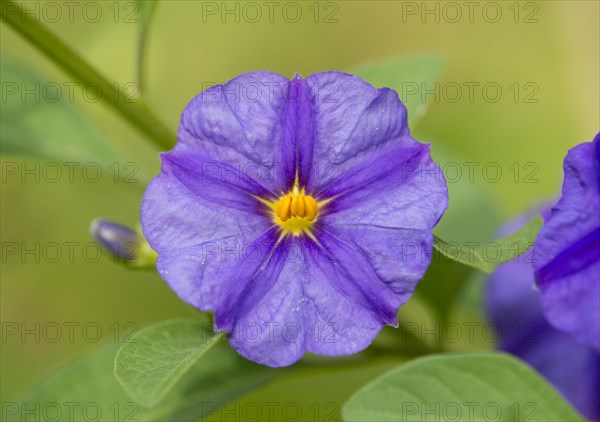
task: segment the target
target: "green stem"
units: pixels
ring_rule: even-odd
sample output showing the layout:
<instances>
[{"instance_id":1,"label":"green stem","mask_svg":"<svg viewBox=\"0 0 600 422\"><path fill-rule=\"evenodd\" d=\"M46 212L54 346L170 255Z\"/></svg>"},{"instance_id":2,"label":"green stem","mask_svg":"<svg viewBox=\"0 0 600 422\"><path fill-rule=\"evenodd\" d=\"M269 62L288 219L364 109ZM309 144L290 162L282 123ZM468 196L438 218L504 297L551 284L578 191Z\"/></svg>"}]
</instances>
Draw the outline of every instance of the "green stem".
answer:
<instances>
[{"instance_id":1,"label":"green stem","mask_svg":"<svg viewBox=\"0 0 600 422\"><path fill-rule=\"evenodd\" d=\"M156 1L151 1L143 4L143 11L141 18L142 20L138 26L138 41L136 55L137 78L140 92L144 94L145 86L145 74L144 57L145 59L147 40L149 31L150 23L155 12L158 2ZM142 7L141 1L139 7Z\"/></svg>"},{"instance_id":2,"label":"green stem","mask_svg":"<svg viewBox=\"0 0 600 422\"><path fill-rule=\"evenodd\" d=\"M135 103L121 90L105 78L80 56L57 37L36 20L36 16L24 10L14 0L2 0L1 11L2 20L13 28L39 49L84 87L92 84L100 90L102 100L129 122L150 138L160 149L165 150L172 148L175 139L173 133L158 120L140 97Z\"/></svg>"}]
</instances>

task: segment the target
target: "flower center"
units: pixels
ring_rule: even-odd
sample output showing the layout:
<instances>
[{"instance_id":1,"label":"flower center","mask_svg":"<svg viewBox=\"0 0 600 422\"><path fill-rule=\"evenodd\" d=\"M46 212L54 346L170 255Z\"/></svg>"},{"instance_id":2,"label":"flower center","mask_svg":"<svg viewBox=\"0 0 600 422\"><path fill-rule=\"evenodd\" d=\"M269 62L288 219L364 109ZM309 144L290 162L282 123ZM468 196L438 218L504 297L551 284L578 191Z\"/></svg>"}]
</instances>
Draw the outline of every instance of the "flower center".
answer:
<instances>
[{"instance_id":1,"label":"flower center","mask_svg":"<svg viewBox=\"0 0 600 422\"><path fill-rule=\"evenodd\" d=\"M275 213L275 220L282 228L286 232L297 235L304 231L308 231L316 219L319 207L315 199L309 195L305 195L303 189L301 192L296 186L292 192L280 198L274 207Z\"/></svg>"}]
</instances>

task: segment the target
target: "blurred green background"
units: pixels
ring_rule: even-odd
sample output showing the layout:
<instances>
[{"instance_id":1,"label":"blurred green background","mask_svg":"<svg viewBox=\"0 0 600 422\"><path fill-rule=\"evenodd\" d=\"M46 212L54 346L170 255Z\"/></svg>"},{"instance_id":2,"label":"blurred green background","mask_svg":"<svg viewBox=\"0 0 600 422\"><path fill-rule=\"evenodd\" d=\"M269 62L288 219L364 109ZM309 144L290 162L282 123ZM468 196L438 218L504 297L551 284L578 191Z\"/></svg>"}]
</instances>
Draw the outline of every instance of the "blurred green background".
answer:
<instances>
[{"instance_id":1,"label":"blurred green background","mask_svg":"<svg viewBox=\"0 0 600 422\"><path fill-rule=\"evenodd\" d=\"M427 114L411 129L418 140L433 143L433 154L450 151L464 173L450 190L485 190L490 214L477 216L483 223L440 228L458 240L489 238L499 222L558 194L562 176L562 161L569 147L592 139L599 127L600 9L597 1L496 2L503 15L493 24L494 13L483 15L487 2L479 2L470 22L466 2L457 2L464 16L455 23L449 22L456 14L443 2L365 1L297 2L303 15L296 24L282 14L284 1L269 21L263 1L263 17L255 24L233 15L206 15L207 2L222 8L223 2L169 1L159 3L150 29L146 62L146 93L155 113L174 132L185 103L208 85L223 82L243 72L264 69L291 76L296 72L305 75L326 70L346 70L363 63L418 52L441 53L446 59L437 100L429 95ZM0 401L16 400L32 386L62 364L120 333L121 337L138 327L168 318L196 314L178 299L154 272L132 272L105 259L95 262L82 258L83 248L90 240L88 229L91 219L102 216L133 225L137 224L140 202L147 179L158 171L158 153L144 143L144 138L101 103L86 102L76 90L74 106L82 112L81 119L90 121L99 136L121 155L120 166L133 161L139 166L136 183L116 182L109 172L92 184L76 170L73 182L64 177L55 183L6 174L4 163L1 190L1 237L3 248L1 271L1 317L4 329L15 324L21 328L62 326L63 333L55 343L43 336L2 335ZM77 10L71 20L66 6L58 6L64 16L45 25L121 87L135 79L135 39L138 25L127 20L129 2L99 2L103 16L96 22L87 22ZM330 409L325 403L340 403L366 381L404 359L394 356L367 364L298 371L250 395L244 400L299 401L307 413L312 403L319 402L322 420ZM41 81L63 84L72 80L4 23L0 27L2 61L18 62L41 76ZM45 244L77 242L72 260L65 255L55 263L43 258ZM464 83L497 84L504 90L498 102L487 101L478 87L471 102ZM6 254L8 244L40 249L41 257ZM480 170L488 162L504 172L497 182L486 181ZM59 118L47 121L41 130L53 133L53 124L68 136L77 136ZM463 87L462 97L454 103L449 83ZM473 184L468 180L466 162L477 162ZM82 334L82 327L89 323L102 329L97 342L94 330ZM424 6L440 12L439 23L432 14L421 15ZM3 156L3 162L24 163L25 157ZM458 193L451 207L468 209ZM23 113L45 104L27 103ZM66 326L79 323L70 339ZM34 10L45 3L22 2ZM422 313L417 302L408 309ZM524 99L537 87L530 103ZM336 22L324 22L331 12ZM521 170L515 180L514 163ZM3 73L2 83L12 80ZM315 23L315 7L321 12ZM531 181L525 177L537 169Z\"/></svg>"}]
</instances>

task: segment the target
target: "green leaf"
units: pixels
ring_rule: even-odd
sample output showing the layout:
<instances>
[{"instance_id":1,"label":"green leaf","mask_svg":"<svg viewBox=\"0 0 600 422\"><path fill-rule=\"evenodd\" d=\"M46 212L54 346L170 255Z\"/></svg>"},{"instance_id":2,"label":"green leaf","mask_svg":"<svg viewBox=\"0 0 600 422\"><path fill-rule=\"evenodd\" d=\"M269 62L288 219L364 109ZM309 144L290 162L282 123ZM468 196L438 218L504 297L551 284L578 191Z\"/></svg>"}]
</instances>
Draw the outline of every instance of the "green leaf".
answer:
<instances>
[{"instance_id":1,"label":"green leaf","mask_svg":"<svg viewBox=\"0 0 600 422\"><path fill-rule=\"evenodd\" d=\"M119 159L119 154L108 147L104 137L92 123L70 102L67 87L57 83L50 83L19 64L7 58L3 58L0 64L0 77L3 88L2 106L0 110L1 127L0 132L1 151L3 155L10 155L36 159L69 161L86 160L104 163L109 163ZM28 89L30 94L25 94Z\"/></svg>"},{"instance_id":2,"label":"green leaf","mask_svg":"<svg viewBox=\"0 0 600 422\"><path fill-rule=\"evenodd\" d=\"M78 421L82 420L119 421L133 420L144 421L196 421L216 411L222 405L262 386L267 382L287 371L265 367L246 360L225 344L218 345L206 353L200 364L194 365L180 380L161 403L153 407L147 407L133 400L116 379L113 373L115 357L121 345L111 342L103 345L81 358L58 370L34 388L19 402L3 402L1 420L6 421L43 420L61 420ZM55 418L53 411L60 411L63 417ZM98 412L101 416L96 418Z\"/></svg>"},{"instance_id":3,"label":"green leaf","mask_svg":"<svg viewBox=\"0 0 600 422\"><path fill-rule=\"evenodd\" d=\"M422 97L423 87L431 87L438 79L444 64L444 60L441 56L433 54L414 54L363 65L350 69L349 72L362 78L377 88L386 87L396 90L400 98L407 108L408 112L409 124L414 124L426 111L425 102Z\"/></svg>"},{"instance_id":4,"label":"green leaf","mask_svg":"<svg viewBox=\"0 0 600 422\"><path fill-rule=\"evenodd\" d=\"M421 358L400 366L367 385L353 396L341 409L345 421L392 421L397 422L435 420L474 421L490 420L499 421L581 421L582 419L544 379L528 366L511 356L498 353L480 353L476 354L436 355Z\"/></svg>"},{"instance_id":5,"label":"green leaf","mask_svg":"<svg viewBox=\"0 0 600 422\"><path fill-rule=\"evenodd\" d=\"M123 345L115 359L115 375L125 389L136 401L152 406L159 402L200 357L223 339L223 335L213 333L206 323L195 320L177 320L163 322L159 324L145 328L136 334L129 343Z\"/></svg>"},{"instance_id":6,"label":"green leaf","mask_svg":"<svg viewBox=\"0 0 600 422\"><path fill-rule=\"evenodd\" d=\"M137 61L136 61L138 85L139 89L143 93L145 88L144 59L146 50L146 46L150 24L155 11L158 4L158 0L137 0L136 2L140 18L139 19L137 42Z\"/></svg>"},{"instance_id":7,"label":"green leaf","mask_svg":"<svg viewBox=\"0 0 600 422\"><path fill-rule=\"evenodd\" d=\"M491 273L497 265L507 262L518 257L523 254L533 246L538 233L543 224L542 218L537 216L519 230L509 235L497 240L487 243L482 247L476 244L467 245L454 242L446 242L435 235L434 242L434 249L441 254L450 259L465 265L479 269L487 273Z\"/></svg>"}]
</instances>

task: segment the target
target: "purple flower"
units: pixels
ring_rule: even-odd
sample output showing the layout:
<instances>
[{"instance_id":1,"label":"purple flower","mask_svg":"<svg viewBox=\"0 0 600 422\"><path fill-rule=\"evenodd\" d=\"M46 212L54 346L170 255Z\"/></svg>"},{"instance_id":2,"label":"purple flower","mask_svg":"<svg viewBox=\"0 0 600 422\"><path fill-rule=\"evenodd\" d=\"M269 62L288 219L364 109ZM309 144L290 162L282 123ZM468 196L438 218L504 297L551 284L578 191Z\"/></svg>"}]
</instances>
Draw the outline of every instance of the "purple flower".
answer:
<instances>
[{"instance_id":1,"label":"purple flower","mask_svg":"<svg viewBox=\"0 0 600 422\"><path fill-rule=\"evenodd\" d=\"M487 286L486 297L488 315L499 331L500 339L498 346L500 350L513 354L528 363L544 376L582 414L594 421L600 421L600 402L598 394L600 390L600 354L591 347L579 343L570 335L552 327L543 315L540 304L541 294L536 288L532 263L536 261L534 255L527 253L515 260L499 266L491 277ZM528 218L523 218L509 224L505 229L506 233L512 231L527 222ZM544 218L547 219L550 213L544 210Z\"/></svg>"},{"instance_id":2,"label":"purple flower","mask_svg":"<svg viewBox=\"0 0 600 422\"><path fill-rule=\"evenodd\" d=\"M223 85L213 87L196 96L183 111L176 148L162 156L162 171L147 188L142 206L142 228L151 246L159 253L157 267L161 275L181 298L201 310L215 311L215 330L228 331L230 344L246 358L271 366L291 365L306 352L333 356L357 353L368 346L384 324L397 325L397 309L408 300L429 264L433 238L431 231L447 207L447 190L442 172L429 156L429 147L412 139L406 121L406 110L394 90L376 89L357 77L335 71L290 79L266 71L241 75Z\"/></svg>"},{"instance_id":3,"label":"purple flower","mask_svg":"<svg viewBox=\"0 0 600 422\"><path fill-rule=\"evenodd\" d=\"M580 144L569 151L564 162L564 179L562 196L538 236L536 243L537 259L534 264L535 277L540 290L542 311L551 325L558 329L571 334L579 341L600 351L600 133L592 142Z\"/></svg>"}]
</instances>

